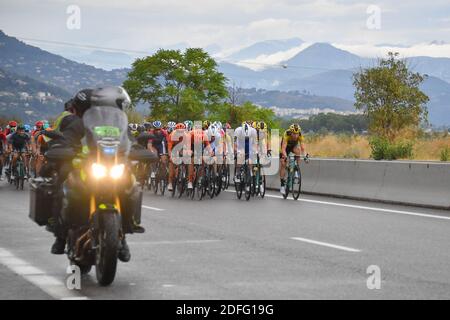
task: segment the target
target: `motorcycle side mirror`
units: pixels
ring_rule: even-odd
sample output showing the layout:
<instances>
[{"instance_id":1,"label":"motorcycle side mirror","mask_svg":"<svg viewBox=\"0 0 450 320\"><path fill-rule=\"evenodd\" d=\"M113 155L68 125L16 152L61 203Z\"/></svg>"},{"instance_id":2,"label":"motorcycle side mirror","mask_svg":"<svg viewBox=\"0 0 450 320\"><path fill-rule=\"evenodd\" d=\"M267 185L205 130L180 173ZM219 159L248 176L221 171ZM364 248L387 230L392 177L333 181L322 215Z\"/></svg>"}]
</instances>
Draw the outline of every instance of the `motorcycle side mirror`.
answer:
<instances>
[{"instance_id":1,"label":"motorcycle side mirror","mask_svg":"<svg viewBox=\"0 0 450 320\"><path fill-rule=\"evenodd\" d=\"M48 152L47 150L46 156L49 160L58 161L70 161L74 158L76 157L77 153L71 148L51 148Z\"/></svg>"},{"instance_id":2,"label":"motorcycle side mirror","mask_svg":"<svg viewBox=\"0 0 450 320\"><path fill-rule=\"evenodd\" d=\"M130 151L128 158L133 161L151 162L155 162L159 159L157 154L146 149L135 149Z\"/></svg>"}]
</instances>

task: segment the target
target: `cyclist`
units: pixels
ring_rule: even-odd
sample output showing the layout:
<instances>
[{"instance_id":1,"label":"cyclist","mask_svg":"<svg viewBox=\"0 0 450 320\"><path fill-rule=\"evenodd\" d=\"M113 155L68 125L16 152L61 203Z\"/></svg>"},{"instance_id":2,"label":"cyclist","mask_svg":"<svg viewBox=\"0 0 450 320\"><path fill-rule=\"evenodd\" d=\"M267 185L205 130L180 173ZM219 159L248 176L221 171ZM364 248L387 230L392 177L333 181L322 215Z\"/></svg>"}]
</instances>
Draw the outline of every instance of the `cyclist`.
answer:
<instances>
[{"instance_id":1,"label":"cyclist","mask_svg":"<svg viewBox=\"0 0 450 320\"><path fill-rule=\"evenodd\" d=\"M305 154L304 138L302 134L300 126L297 124L291 124L288 130L284 132L281 145L280 156L280 183L281 185L280 189L280 193L285 194L285 175L287 163L287 158L290 153L294 153L297 157L297 163L300 164L300 157L302 153Z\"/></svg>"},{"instance_id":2,"label":"cyclist","mask_svg":"<svg viewBox=\"0 0 450 320\"><path fill-rule=\"evenodd\" d=\"M4 129L0 127L0 181L4 180L3 179L2 175L3 173L4 159L7 142L6 136L3 130Z\"/></svg>"},{"instance_id":3,"label":"cyclist","mask_svg":"<svg viewBox=\"0 0 450 320\"><path fill-rule=\"evenodd\" d=\"M203 153L211 154L211 150L210 145L206 131L210 124L209 120L204 120L201 126L194 125L194 126L187 136L187 142L185 143L190 143L190 150L188 151L191 155L191 161L188 168L188 176L189 174L188 183L188 189L193 189L194 171L194 164L196 159L201 159L196 164L203 164ZM196 148L196 147L200 146L200 150L197 150L200 154L196 154Z\"/></svg>"},{"instance_id":4,"label":"cyclist","mask_svg":"<svg viewBox=\"0 0 450 320\"><path fill-rule=\"evenodd\" d=\"M184 120L184 124L185 126L187 131L191 131L193 128L193 122L190 120L186 120L185 122Z\"/></svg>"},{"instance_id":5,"label":"cyclist","mask_svg":"<svg viewBox=\"0 0 450 320\"><path fill-rule=\"evenodd\" d=\"M15 176L16 163L20 155L24 156L25 169L28 173L27 162L28 164L26 152L30 149L30 139L29 135L25 133L25 128L22 124L17 127L17 132L13 133L10 138L9 143L10 147L9 149L14 153L12 161L12 169L11 178L14 180Z\"/></svg>"},{"instance_id":6,"label":"cyclist","mask_svg":"<svg viewBox=\"0 0 450 320\"><path fill-rule=\"evenodd\" d=\"M176 124L174 129L169 135L168 141L169 163L169 172L168 191L173 191L173 185L175 173L174 157L180 156L180 154L172 154L173 148L184 141L186 134L186 127L184 123ZM191 187L192 189L192 184Z\"/></svg>"},{"instance_id":7,"label":"cyclist","mask_svg":"<svg viewBox=\"0 0 450 320\"><path fill-rule=\"evenodd\" d=\"M16 131L17 126L17 122L15 121L10 121L8 124L8 125L5 130L5 135L7 136Z\"/></svg>"},{"instance_id":8,"label":"cyclist","mask_svg":"<svg viewBox=\"0 0 450 320\"><path fill-rule=\"evenodd\" d=\"M168 137L167 132L162 127L162 122L157 120L153 122L153 129L149 132L152 136L152 138L148 140L149 144L149 149L158 154L160 158L163 165L167 165L167 145ZM156 178L156 174L152 169L151 178Z\"/></svg>"},{"instance_id":9,"label":"cyclist","mask_svg":"<svg viewBox=\"0 0 450 320\"><path fill-rule=\"evenodd\" d=\"M169 134L174 131L177 124L173 121L169 121L167 124L167 134Z\"/></svg>"},{"instance_id":10,"label":"cyclist","mask_svg":"<svg viewBox=\"0 0 450 320\"><path fill-rule=\"evenodd\" d=\"M252 164L252 161L256 154L257 150L257 132L248 122L244 122L241 126L236 129L234 133L234 138L235 142L234 145L235 149L236 165L236 170L235 183L240 183L240 166L247 160L249 160L249 164Z\"/></svg>"}]
</instances>

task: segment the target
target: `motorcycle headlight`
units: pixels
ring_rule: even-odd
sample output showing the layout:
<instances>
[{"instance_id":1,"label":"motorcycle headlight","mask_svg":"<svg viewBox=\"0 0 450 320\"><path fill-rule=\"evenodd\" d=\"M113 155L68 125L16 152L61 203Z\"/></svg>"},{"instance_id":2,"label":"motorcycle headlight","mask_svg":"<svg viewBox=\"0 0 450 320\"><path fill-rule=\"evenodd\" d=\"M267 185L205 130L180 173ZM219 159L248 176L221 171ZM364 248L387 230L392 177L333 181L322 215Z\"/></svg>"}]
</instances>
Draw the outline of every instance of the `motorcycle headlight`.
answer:
<instances>
[{"instance_id":1,"label":"motorcycle headlight","mask_svg":"<svg viewBox=\"0 0 450 320\"><path fill-rule=\"evenodd\" d=\"M95 164L92 164L92 173L93 175L96 179L100 179L106 176L107 172L107 168L103 165L97 163L93 163Z\"/></svg>"},{"instance_id":2,"label":"motorcycle headlight","mask_svg":"<svg viewBox=\"0 0 450 320\"><path fill-rule=\"evenodd\" d=\"M111 178L116 180L122 177L123 174L125 169L125 165L123 164L117 164L119 165L114 165L110 170L110 176Z\"/></svg>"}]
</instances>

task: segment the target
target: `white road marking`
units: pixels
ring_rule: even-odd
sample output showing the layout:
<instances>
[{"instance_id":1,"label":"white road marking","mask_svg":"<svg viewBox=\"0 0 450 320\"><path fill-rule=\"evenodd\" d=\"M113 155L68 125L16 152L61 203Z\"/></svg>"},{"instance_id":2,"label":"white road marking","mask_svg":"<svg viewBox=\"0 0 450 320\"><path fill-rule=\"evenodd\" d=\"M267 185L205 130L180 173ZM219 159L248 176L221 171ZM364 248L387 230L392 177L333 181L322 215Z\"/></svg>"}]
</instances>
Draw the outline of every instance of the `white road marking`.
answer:
<instances>
[{"instance_id":1,"label":"white road marking","mask_svg":"<svg viewBox=\"0 0 450 320\"><path fill-rule=\"evenodd\" d=\"M173 241L142 241L136 242L128 241L128 244L137 245L150 245L169 244L194 244L209 243L218 242L222 240L175 240Z\"/></svg>"},{"instance_id":2,"label":"white road marking","mask_svg":"<svg viewBox=\"0 0 450 320\"><path fill-rule=\"evenodd\" d=\"M309 239L297 237L292 237L291 239L308 243L324 246L332 248L346 251L351 252L361 252L361 250L343 246L333 244Z\"/></svg>"},{"instance_id":3,"label":"white road marking","mask_svg":"<svg viewBox=\"0 0 450 320\"><path fill-rule=\"evenodd\" d=\"M74 291L67 289L64 282L59 279L48 275L42 270L33 266L27 262L17 257L12 253L4 248L0 248L0 263L15 273L42 290L55 299L70 300L85 300L89 298L81 296Z\"/></svg>"},{"instance_id":4,"label":"white road marking","mask_svg":"<svg viewBox=\"0 0 450 320\"><path fill-rule=\"evenodd\" d=\"M150 207L150 206L143 205L142 207L149 210L160 211L165 211L165 209L158 208L154 207Z\"/></svg>"},{"instance_id":5,"label":"white road marking","mask_svg":"<svg viewBox=\"0 0 450 320\"><path fill-rule=\"evenodd\" d=\"M344 207L359 209L372 211L376 211L386 213L392 213L406 215L437 219L446 220L450 220L450 217L422 213L412 212L400 210L388 209L373 207L357 205L353 205L349 204L333 202L315 200L307 199L303 199L299 198L297 201L312 203L328 205ZM267 195L264 196L272 198L283 199L283 196L265 194ZM225 190L228 192L234 192L236 191L230 190ZM287 200L296 201L290 198L289 197Z\"/></svg>"}]
</instances>

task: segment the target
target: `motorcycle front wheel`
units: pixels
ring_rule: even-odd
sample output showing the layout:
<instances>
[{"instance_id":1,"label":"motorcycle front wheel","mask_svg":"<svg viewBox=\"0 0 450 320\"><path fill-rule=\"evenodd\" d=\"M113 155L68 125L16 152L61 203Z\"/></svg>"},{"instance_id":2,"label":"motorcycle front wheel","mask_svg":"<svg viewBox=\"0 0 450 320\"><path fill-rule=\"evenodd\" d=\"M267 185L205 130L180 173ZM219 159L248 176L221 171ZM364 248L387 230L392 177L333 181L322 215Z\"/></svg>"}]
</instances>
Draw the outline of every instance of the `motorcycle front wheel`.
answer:
<instances>
[{"instance_id":1,"label":"motorcycle front wheel","mask_svg":"<svg viewBox=\"0 0 450 320\"><path fill-rule=\"evenodd\" d=\"M99 232L97 240L96 259L96 275L98 283L102 286L109 286L114 280L116 272L119 246L120 241L119 234L120 227L115 213L102 213L103 226Z\"/></svg>"}]
</instances>

